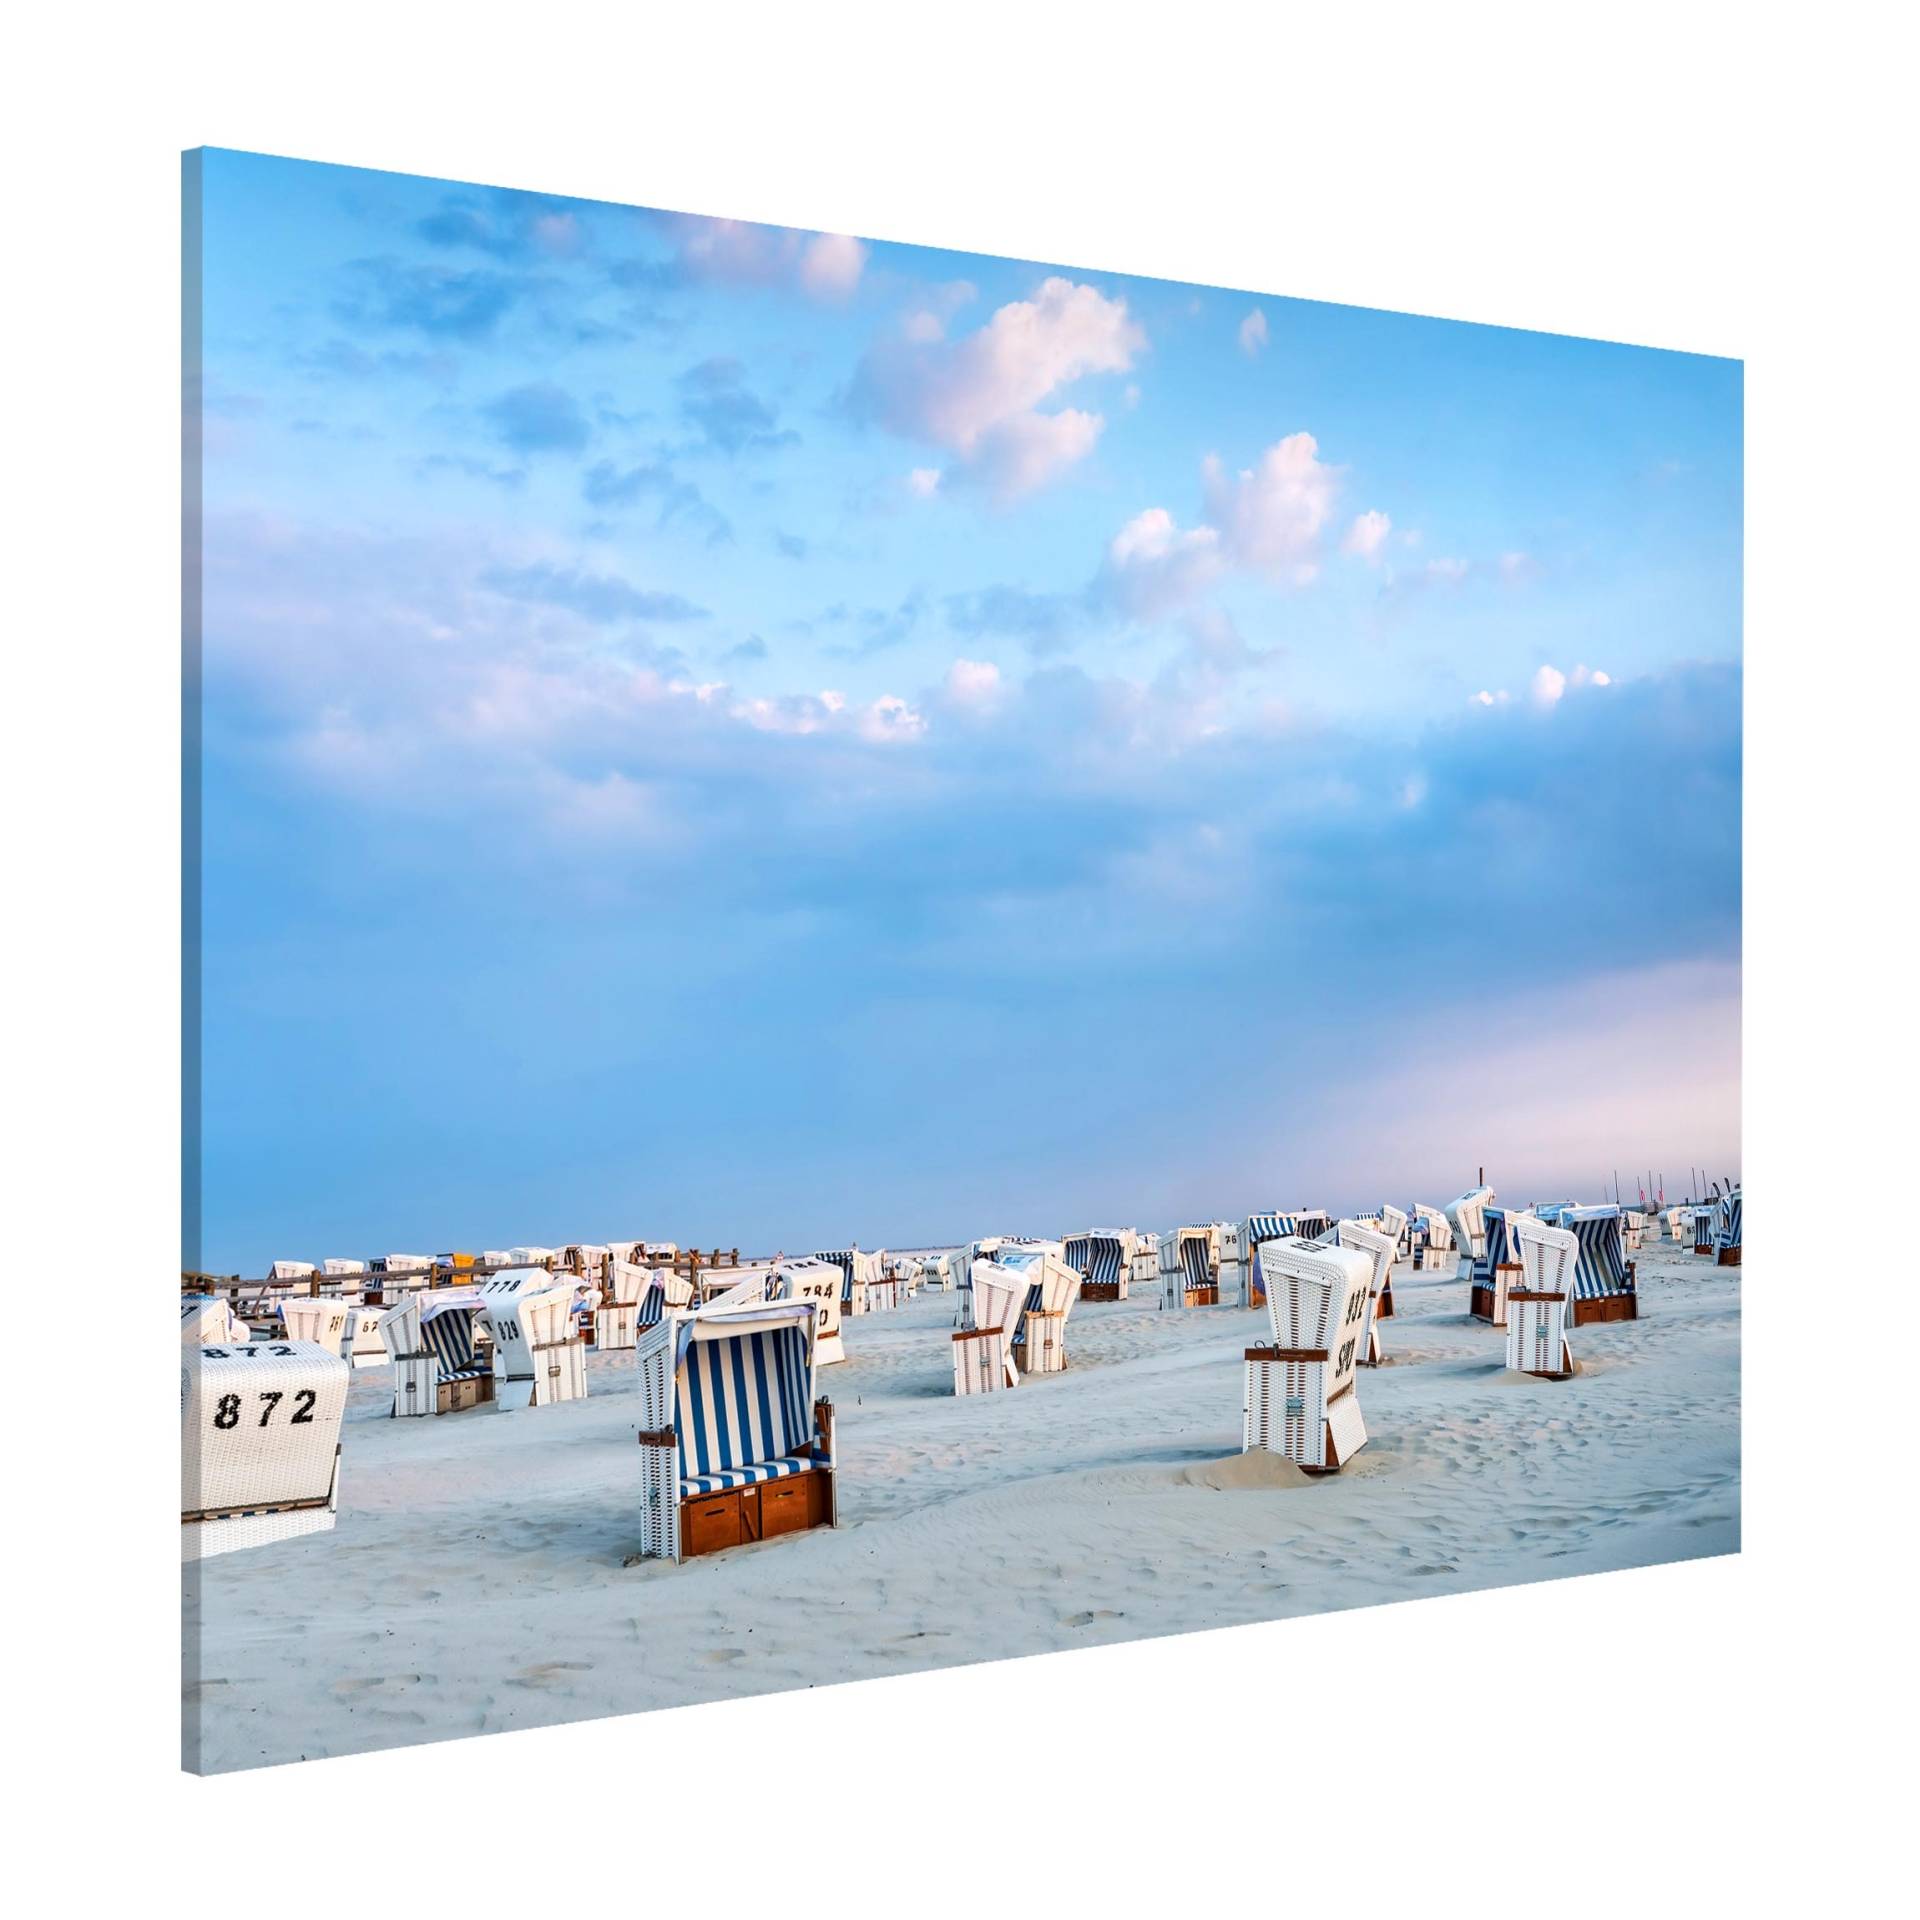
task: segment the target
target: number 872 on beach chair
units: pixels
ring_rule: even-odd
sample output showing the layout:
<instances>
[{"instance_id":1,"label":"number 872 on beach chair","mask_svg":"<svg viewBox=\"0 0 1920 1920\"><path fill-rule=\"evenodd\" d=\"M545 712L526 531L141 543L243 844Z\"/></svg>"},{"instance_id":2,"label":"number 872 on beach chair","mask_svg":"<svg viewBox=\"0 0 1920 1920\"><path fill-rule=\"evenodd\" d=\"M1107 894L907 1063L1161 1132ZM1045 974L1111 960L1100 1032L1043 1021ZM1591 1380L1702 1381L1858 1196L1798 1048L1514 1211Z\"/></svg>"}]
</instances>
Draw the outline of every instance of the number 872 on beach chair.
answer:
<instances>
[{"instance_id":1,"label":"number 872 on beach chair","mask_svg":"<svg viewBox=\"0 0 1920 1920\"><path fill-rule=\"evenodd\" d=\"M834 1416L830 1400L814 1398L815 1302L801 1298L670 1317L642 1332L635 1358L640 1390L643 1498L641 1558L683 1560L724 1548L836 1523Z\"/></svg>"}]
</instances>

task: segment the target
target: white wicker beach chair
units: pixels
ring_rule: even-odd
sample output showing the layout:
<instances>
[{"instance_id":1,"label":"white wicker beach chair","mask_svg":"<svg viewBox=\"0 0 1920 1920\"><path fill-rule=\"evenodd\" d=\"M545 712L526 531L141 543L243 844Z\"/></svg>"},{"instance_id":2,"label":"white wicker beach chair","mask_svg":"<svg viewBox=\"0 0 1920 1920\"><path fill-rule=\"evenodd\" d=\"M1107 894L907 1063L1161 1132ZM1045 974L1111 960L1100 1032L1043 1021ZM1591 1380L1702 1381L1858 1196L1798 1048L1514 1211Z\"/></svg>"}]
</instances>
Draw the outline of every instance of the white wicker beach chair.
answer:
<instances>
[{"instance_id":1,"label":"white wicker beach chair","mask_svg":"<svg viewBox=\"0 0 1920 1920\"><path fill-rule=\"evenodd\" d=\"M487 1278L479 1287L481 1311L494 1338L494 1401L502 1412L549 1405L586 1397L584 1343L573 1327L574 1280L570 1275L558 1276L537 1266L510 1270Z\"/></svg>"},{"instance_id":2,"label":"white wicker beach chair","mask_svg":"<svg viewBox=\"0 0 1920 1920\"><path fill-rule=\"evenodd\" d=\"M1414 1212L1416 1224L1424 1228L1423 1245L1416 1249L1416 1263L1425 1271L1453 1270L1458 1262L1446 1257L1453 1253L1454 1239L1452 1225L1442 1211L1416 1202Z\"/></svg>"},{"instance_id":3,"label":"white wicker beach chair","mask_svg":"<svg viewBox=\"0 0 1920 1920\"><path fill-rule=\"evenodd\" d=\"M952 1335L955 1395L982 1393L1018 1385L1019 1376L1013 1353L1013 1338L1027 1298L1029 1284L1022 1272L991 1259L974 1259L970 1271L969 1296L973 1325Z\"/></svg>"},{"instance_id":4,"label":"white wicker beach chair","mask_svg":"<svg viewBox=\"0 0 1920 1920\"><path fill-rule=\"evenodd\" d=\"M1567 1339L1581 1242L1571 1229L1552 1225L1526 1212L1508 1217L1507 1232L1521 1269L1519 1281L1506 1292L1506 1364L1512 1370L1554 1379L1570 1378L1575 1368Z\"/></svg>"},{"instance_id":5,"label":"white wicker beach chair","mask_svg":"<svg viewBox=\"0 0 1920 1920\"><path fill-rule=\"evenodd\" d=\"M1493 1189L1483 1186L1462 1195L1445 1209L1446 1217L1458 1255L1458 1276L1471 1282L1480 1277L1486 1254L1485 1210L1496 1199Z\"/></svg>"},{"instance_id":6,"label":"white wicker beach chair","mask_svg":"<svg viewBox=\"0 0 1920 1920\"><path fill-rule=\"evenodd\" d=\"M1017 1313L1011 1348L1017 1367L1025 1373L1048 1373L1066 1370L1066 1322L1081 1285L1081 1274L1050 1249L1004 1249L998 1262L1025 1280L1026 1292Z\"/></svg>"},{"instance_id":7,"label":"white wicker beach chair","mask_svg":"<svg viewBox=\"0 0 1920 1920\"><path fill-rule=\"evenodd\" d=\"M609 1251L603 1266L603 1295L593 1317L593 1344L597 1350L631 1350L634 1346L642 1299L649 1277L647 1269L626 1259L621 1252Z\"/></svg>"},{"instance_id":8,"label":"white wicker beach chair","mask_svg":"<svg viewBox=\"0 0 1920 1920\"><path fill-rule=\"evenodd\" d=\"M643 1494L641 1557L679 1560L740 1544L836 1522L834 1428L831 1402L814 1398L813 1328L817 1309L810 1299L672 1317L642 1331L636 1361L640 1387Z\"/></svg>"},{"instance_id":9,"label":"white wicker beach chair","mask_svg":"<svg viewBox=\"0 0 1920 1920\"><path fill-rule=\"evenodd\" d=\"M345 1357L350 1317L354 1310L343 1299L311 1296L287 1296L279 1302L279 1313L287 1340L313 1342Z\"/></svg>"},{"instance_id":10,"label":"white wicker beach chair","mask_svg":"<svg viewBox=\"0 0 1920 1920\"><path fill-rule=\"evenodd\" d=\"M270 1281L285 1281L313 1277L317 1271L314 1263L296 1260L275 1260L270 1263L267 1276Z\"/></svg>"},{"instance_id":11,"label":"white wicker beach chair","mask_svg":"<svg viewBox=\"0 0 1920 1920\"><path fill-rule=\"evenodd\" d=\"M1623 1212L1616 1204L1597 1205L1565 1205L1537 1210L1547 1223L1571 1231L1579 1244L1569 1321L1573 1328L1596 1322L1636 1320L1639 1316L1635 1262L1629 1259Z\"/></svg>"},{"instance_id":12,"label":"white wicker beach chair","mask_svg":"<svg viewBox=\"0 0 1920 1920\"><path fill-rule=\"evenodd\" d=\"M1536 1217L1529 1212L1520 1212L1485 1203L1480 1212L1482 1253L1470 1263L1469 1316L1499 1329L1507 1326L1507 1298L1512 1287L1520 1283L1521 1265L1511 1235L1512 1224L1516 1219Z\"/></svg>"},{"instance_id":13,"label":"white wicker beach chair","mask_svg":"<svg viewBox=\"0 0 1920 1920\"><path fill-rule=\"evenodd\" d=\"M1387 1232L1354 1220L1343 1219L1336 1223L1337 1246L1362 1253L1369 1262L1367 1288L1369 1297L1359 1363L1368 1367L1381 1364L1382 1352L1378 1328L1380 1303L1387 1293L1397 1244L1396 1238Z\"/></svg>"},{"instance_id":14,"label":"white wicker beach chair","mask_svg":"<svg viewBox=\"0 0 1920 1920\"><path fill-rule=\"evenodd\" d=\"M352 1369L359 1370L387 1364L389 1357L380 1326L387 1309L380 1306L360 1304L349 1306L346 1333L342 1351Z\"/></svg>"},{"instance_id":15,"label":"white wicker beach chair","mask_svg":"<svg viewBox=\"0 0 1920 1920\"><path fill-rule=\"evenodd\" d=\"M418 1417L463 1411L493 1399L495 1389L493 1363L479 1353L476 1323L481 1316L478 1286L413 1292L398 1305L382 1313L379 1330L395 1372L394 1417Z\"/></svg>"},{"instance_id":16,"label":"white wicker beach chair","mask_svg":"<svg viewBox=\"0 0 1920 1920\"><path fill-rule=\"evenodd\" d=\"M183 1346L194 1347L247 1341L251 1337L247 1325L230 1307L224 1298L207 1295L186 1295L181 1298L181 1337Z\"/></svg>"},{"instance_id":17,"label":"white wicker beach chair","mask_svg":"<svg viewBox=\"0 0 1920 1920\"><path fill-rule=\"evenodd\" d=\"M1309 1472L1334 1472L1368 1442L1358 1399L1355 1372L1364 1342L1371 1260L1361 1252L1296 1236L1262 1245L1260 1255L1271 1342L1244 1350L1243 1451L1263 1450L1280 1455Z\"/></svg>"},{"instance_id":18,"label":"white wicker beach chair","mask_svg":"<svg viewBox=\"0 0 1920 1920\"><path fill-rule=\"evenodd\" d=\"M840 1270L829 1263L808 1260L785 1263L778 1271L783 1283L782 1299L814 1301L816 1308L812 1361L816 1369L846 1361L842 1330L842 1276Z\"/></svg>"},{"instance_id":19,"label":"white wicker beach chair","mask_svg":"<svg viewBox=\"0 0 1920 1920\"><path fill-rule=\"evenodd\" d=\"M349 1371L337 1350L309 1342L288 1340L196 1345L182 1352L182 1559L189 1561L330 1528L336 1520L340 1442Z\"/></svg>"}]
</instances>

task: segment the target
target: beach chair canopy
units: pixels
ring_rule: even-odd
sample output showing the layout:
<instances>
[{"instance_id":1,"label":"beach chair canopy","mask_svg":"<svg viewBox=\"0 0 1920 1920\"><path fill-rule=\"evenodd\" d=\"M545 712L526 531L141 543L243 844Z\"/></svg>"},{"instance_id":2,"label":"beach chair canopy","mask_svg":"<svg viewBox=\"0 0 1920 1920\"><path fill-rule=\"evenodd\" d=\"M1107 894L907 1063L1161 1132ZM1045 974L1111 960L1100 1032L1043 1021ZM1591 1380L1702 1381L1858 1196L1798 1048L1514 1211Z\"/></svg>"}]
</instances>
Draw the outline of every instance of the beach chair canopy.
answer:
<instances>
[{"instance_id":1,"label":"beach chair canopy","mask_svg":"<svg viewBox=\"0 0 1920 1920\"><path fill-rule=\"evenodd\" d=\"M268 1278L275 1281L290 1280L315 1276L316 1270L314 1263L295 1260L275 1260L269 1265Z\"/></svg>"},{"instance_id":2,"label":"beach chair canopy","mask_svg":"<svg viewBox=\"0 0 1920 1920\"><path fill-rule=\"evenodd\" d=\"M675 1420L683 1498L719 1492L807 1471L811 1468L814 1303L807 1299L718 1311L709 1309L682 1322L677 1337Z\"/></svg>"},{"instance_id":3,"label":"beach chair canopy","mask_svg":"<svg viewBox=\"0 0 1920 1920\"><path fill-rule=\"evenodd\" d=\"M1579 1298L1597 1298L1629 1291L1623 1215L1618 1205L1567 1205L1537 1210L1544 1221L1573 1233L1578 1249L1573 1291Z\"/></svg>"}]
</instances>

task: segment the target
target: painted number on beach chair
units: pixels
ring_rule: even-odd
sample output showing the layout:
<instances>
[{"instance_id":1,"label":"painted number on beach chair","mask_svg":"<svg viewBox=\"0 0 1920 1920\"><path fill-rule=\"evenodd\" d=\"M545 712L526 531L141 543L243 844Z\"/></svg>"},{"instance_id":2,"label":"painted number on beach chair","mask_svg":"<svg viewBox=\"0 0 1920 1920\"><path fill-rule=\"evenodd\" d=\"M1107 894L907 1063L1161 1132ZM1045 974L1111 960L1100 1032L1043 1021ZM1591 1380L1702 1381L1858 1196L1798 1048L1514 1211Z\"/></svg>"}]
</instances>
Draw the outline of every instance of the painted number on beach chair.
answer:
<instances>
[{"instance_id":1,"label":"painted number on beach chair","mask_svg":"<svg viewBox=\"0 0 1920 1920\"><path fill-rule=\"evenodd\" d=\"M219 1397L212 1423L217 1430L228 1431L238 1426L240 1413L240 1394L228 1393ZM311 1424L318 1391L311 1389L300 1389L294 1395L295 1411L291 1414L290 1424ZM284 1390L264 1390L258 1396L263 1405L257 1425L264 1428L268 1425L275 1409L285 1396Z\"/></svg>"}]
</instances>

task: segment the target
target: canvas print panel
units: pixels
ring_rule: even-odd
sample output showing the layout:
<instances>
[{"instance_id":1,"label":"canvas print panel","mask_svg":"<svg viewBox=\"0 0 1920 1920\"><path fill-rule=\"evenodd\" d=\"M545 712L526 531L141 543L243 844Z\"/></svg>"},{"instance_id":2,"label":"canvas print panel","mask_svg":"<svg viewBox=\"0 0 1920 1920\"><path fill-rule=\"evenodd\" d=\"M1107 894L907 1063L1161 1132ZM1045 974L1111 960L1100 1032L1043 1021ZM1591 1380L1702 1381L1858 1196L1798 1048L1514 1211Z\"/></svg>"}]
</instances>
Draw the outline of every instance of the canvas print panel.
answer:
<instances>
[{"instance_id":1,"label":"canvas print panel","mask_svg":"<svg viewBox=\"0 0 1920 1920\"><path fill-rule=\"evenodd\" d=\"M1735 1551L1739 1545L1741 377L1735 362L907 245L211 150L187 157L189 1241L182 1254L183 1751L191 1768L227 1770Z\"/></svg>"}]
</instances>

